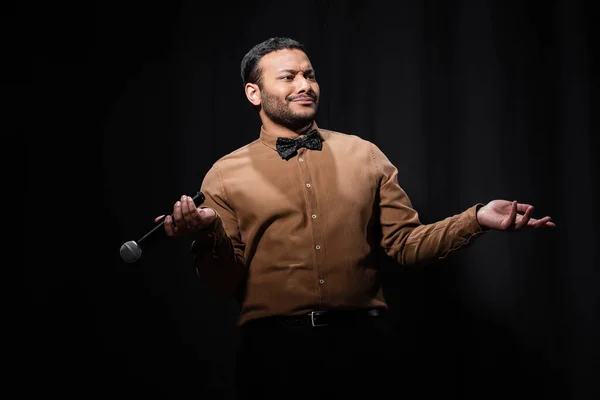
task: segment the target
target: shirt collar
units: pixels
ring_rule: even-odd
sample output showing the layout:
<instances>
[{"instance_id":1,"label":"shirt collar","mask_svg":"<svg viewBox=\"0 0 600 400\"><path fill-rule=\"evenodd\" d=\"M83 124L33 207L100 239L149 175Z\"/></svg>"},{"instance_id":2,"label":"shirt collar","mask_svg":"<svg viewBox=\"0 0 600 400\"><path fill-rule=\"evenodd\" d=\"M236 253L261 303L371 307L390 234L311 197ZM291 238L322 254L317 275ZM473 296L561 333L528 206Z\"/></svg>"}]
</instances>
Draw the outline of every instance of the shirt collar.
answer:
<instances>
[{"instance_id":1,"label":"shirt collar","mask_svg":"<svg viewBox=\"0 0 600 400\"><path fill-rule=\"evenodd\" d=\"M276 143L278 137L285 137L294 139L300 136L300 134L287 130L267 131L264 126L261 126L260 135L260 140L267 146L276 151ZM313 122L312 127L305 132L307 133L316 129L319 134L324 142L326 137L323 133L318 127L316 122Z\"/></svg>"}]
</instances>

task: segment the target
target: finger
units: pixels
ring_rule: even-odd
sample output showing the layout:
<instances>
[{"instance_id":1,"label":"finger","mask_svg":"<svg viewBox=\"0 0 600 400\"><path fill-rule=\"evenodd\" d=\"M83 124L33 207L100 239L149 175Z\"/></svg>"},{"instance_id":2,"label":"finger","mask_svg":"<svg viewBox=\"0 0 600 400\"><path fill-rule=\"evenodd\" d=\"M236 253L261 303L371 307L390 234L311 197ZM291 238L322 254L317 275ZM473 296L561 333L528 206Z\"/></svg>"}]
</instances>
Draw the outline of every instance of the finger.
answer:
<instances>
[{"instance_id":1,"label":"finger","mask_svg":"<svg viewBox=\"0 0 600 400\"><path fill-rule=\"evenodd\" d=\"M552 222L551 221L551 217L547 216L539 220L533 219L530 220L528 226L529 226L533 228L538 228L546 226L549 227L555 227L556 225Z\"/></svg>"},{"instance_id":2,"label":"finger","mask_svg":"<svg viewBox=\"0 0 600 400\"><path fill-rule=\"evenodd\" d=\"M166 216L164 222L164 227L166 232L168 236L172 236L175 235L176 226L174 225L173 220L171 216Z\"/></svg>"},{"instance_id":3,"label":"finger","mask_svg":"<svg viewBox=\"0 0 600 400\"><path fill-rule=\"evenodd\" d=\"M205 224L204 221L205 217L205 213L203 212L201 208L197 207L192 198L188 196L188 202L190 209L190 220L192 223L194 230L202 228Z\"/></svg>"},{"instance_id":4,"label":"finger","mask_svg":"<svg viewBox=\"0 0 600 400\"><path fill-rule=\"evenodd\" d=\"M545 223L549 221L549 217L545 217L541 219L531 219L528 224L528 227L534 228L538 228L544 225L545 225Z\"/></svg>"},{"instance_id":5,"label":"finger","mask_svg":"<svg viewBox=\"0 0 600 400\"><path fill-rule=\"evenodd\" d=\"M190 196L186 196L186 199L181 203L185 205L185 207L181 207L184 211L183 215L189 229L194 230L200 228L202 223L202 219L198 212L198 210L193 200Z\"/></svg>"},{"instance_id":6,"label":"finger","mask_svg":"<svg viewBox=\"0 0 600 400\"><path fill-rule=\"evenodd\" d=\"M517 201L513 201L512 204L511 210L509 215L506 219L502 221L501 225L501 229L506 230L510 228L514 223L516 218L517 212Z\"/></svg>"},{"instance_id":7,"label":"finger","mask_svg":"<svg viewBox=\"0 0 600 400\"><path fill-rule=\"evenodd\" d=\"M174 206L172 217L172 223L175 227L180 226L178 227L184 226L184 222L182 214L182 208L181 201L177 201Z\"/></svg>"},{"instance_id":8,"label":"finger","mask_svg":"<svg viewBox=\"0 0 600 400\"><path fill-rule=\"evenodd\" d=\"M164 216L165 215L159 215L161 216L157 216L154 221L155 223L162 219Z\"/></svg>"},{"instance_id":9,"label":"finger","mask_svg":"<svg viewBox=\"0 0 600 400\"><path fill-rule=\"evenodd\" d=\"M532 208L532 212L534 211L534 207L532 205L523 203L517 203L517 211L523 213L524 213L530 208Z\"/></svg>"},{"instance_id":10,"label":"finger","mask_svg":"<svg viewBox=\"0 0 600 400\"><path fill-rule=\"evenodd\" d=\"M515 225L515 230L521 229L522 228L527 225L531 217L531 215L533 211L533 207L531 206L527 208L524 215L518 219Z\"/></svg>"},{"instance_id":11,"label":"finger","mask_svg":"<svg viewBox=\"0 0 600 400\"><path fill-rule=\"evenodd\" d=\"M188 200L188 196L183 195L180 200L181 206L181 211L183 222L185 227L190 228L190 212Z\"/></svg>"},{"instance_id":12,"label":"finger","mask_svg":"<svg viewBox=\"0 0 600 400\"><path fill-rule=\"evenodd\" d=\"M216 213L214 209L207 207L203 207L198 209L198 213L200 218L200 227L204 227L210 224L215 219L216 215Z\"/></svg>"}]
</instances>

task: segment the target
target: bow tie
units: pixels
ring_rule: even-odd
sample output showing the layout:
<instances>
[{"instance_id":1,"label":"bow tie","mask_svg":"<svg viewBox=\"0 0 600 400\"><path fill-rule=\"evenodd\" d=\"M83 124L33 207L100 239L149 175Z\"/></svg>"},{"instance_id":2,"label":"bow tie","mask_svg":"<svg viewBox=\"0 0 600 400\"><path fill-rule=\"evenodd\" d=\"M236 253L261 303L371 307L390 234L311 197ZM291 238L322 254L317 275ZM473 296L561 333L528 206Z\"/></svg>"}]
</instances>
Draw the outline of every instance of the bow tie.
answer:
<instances>
[{"instance_id":1,"label":"bow tie","mask_svg":"<svg viewBox=\"0 0 600 400\"><path fill-rule=\"evenodd\" d=\"M277 139L276 146L277 151L282 158L286 160L296 154L298 149L302 147L305 147L312 150L322 150L322 139L316 129L312 131L305 135L299 137L295 139L280 137Z\"/></svg>"}]
</instances>

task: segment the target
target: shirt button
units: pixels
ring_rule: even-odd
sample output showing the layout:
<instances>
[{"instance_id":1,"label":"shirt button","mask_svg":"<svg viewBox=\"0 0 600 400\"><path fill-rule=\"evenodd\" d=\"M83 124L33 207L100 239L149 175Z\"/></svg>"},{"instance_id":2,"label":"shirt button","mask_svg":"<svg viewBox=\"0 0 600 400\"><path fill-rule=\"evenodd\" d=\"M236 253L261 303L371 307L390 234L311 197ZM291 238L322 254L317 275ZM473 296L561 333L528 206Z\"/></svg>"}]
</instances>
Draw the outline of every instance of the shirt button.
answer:
<instances>
[{"instance_id":1,"label":"shirt button","mask_svg":"<svg viewBox=\"0 0 600 400\"><path fill-rule=\"evenodd\" d=\"M299 162L303 162L304 161L302 157L300 157L299 160Z\"/></svg>"},{"instance_id":2,"label":"shirt button","mask_svg":"<svg viewBox=\"0 0 600 400\"><path fill-rule=\"evenodd\" d=\"M310 188L311 186L310 182L309 184L308 182L306 185L307 188Z\"/></svg>"},{"instance_id":3,"label":"shirt button","mask_svg":"<svg viewBox=\"0 0 600 400\"><path fill-rule=\"evenodd\" d=\"M317 245L315 246L316 250L320 250L321 248L321 246L319 245Z\"/></svg>"},{"instance_id":4,"label":"shirt button","mask_svg":"<svg viewBox=\"0 0 600 400\"><path fill-rule=\"evenodd\" d=\"M317 217L316 213L315 215L314 213L311 217L313 218L311 219L316 219Z\"/></svg>"},{"instance_id":5,"label":"shirt button","mask_svg":"<svg viewBox=\"0 0 600 400\"><path fill-rule=\"evenodd\" d=\"M325 280L324 282L324 279L320 279L319 282L320 284L324 284Z\"/></svg>"}]
</instances>

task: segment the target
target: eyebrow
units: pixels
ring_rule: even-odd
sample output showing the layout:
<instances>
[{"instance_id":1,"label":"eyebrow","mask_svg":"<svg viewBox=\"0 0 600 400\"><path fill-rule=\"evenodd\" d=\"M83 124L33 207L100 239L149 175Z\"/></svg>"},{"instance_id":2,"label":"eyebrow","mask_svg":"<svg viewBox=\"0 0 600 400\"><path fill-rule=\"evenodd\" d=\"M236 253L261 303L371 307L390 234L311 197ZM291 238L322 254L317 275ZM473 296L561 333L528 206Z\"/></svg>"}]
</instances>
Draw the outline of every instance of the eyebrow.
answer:
<instances>
[{"instance_id":1,"label":"eyebrow","mask_svg":"<svg viewBox=\"0 0 600 400\"><path fill-rule=\"evenodd\" d=\"M279 71L278 70L278 74L285 73L287 73L285 72L295 74L299 71L292 69L283 69ZM307 74L314 73L314 69L313 68L309 68L303 71L302 70L303 74Z\"/></svg>"}]
</instances>

